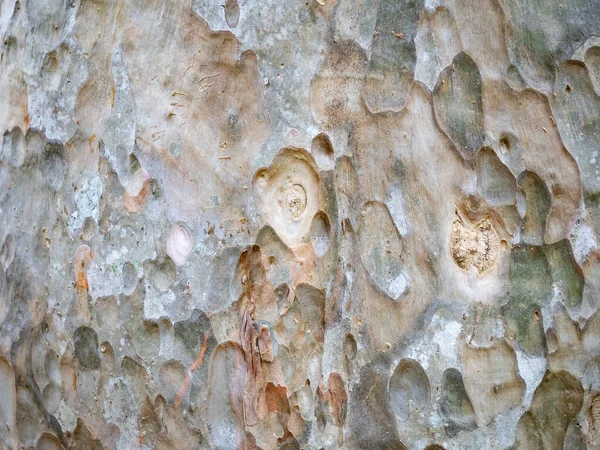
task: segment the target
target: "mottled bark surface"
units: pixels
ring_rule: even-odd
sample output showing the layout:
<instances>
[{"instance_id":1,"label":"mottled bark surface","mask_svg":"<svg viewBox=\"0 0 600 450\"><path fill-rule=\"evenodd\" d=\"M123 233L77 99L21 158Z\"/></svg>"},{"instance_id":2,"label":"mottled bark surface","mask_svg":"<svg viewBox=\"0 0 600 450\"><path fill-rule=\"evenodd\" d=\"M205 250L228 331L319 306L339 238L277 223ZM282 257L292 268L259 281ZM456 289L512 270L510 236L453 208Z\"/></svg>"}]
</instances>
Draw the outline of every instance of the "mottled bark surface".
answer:
<instances>
[{"instance_id":1,"label":"mottled bark surface","mask_svg":"<svg viewBox=\"0 0 600 450\"><path fill-rule=\"evenodd\" d=\"M0 449L339 449L591 449L600 447L600 104L600 0L225 0L4 0L0 2L0 342Z\"/></svg>"}]
</instances>

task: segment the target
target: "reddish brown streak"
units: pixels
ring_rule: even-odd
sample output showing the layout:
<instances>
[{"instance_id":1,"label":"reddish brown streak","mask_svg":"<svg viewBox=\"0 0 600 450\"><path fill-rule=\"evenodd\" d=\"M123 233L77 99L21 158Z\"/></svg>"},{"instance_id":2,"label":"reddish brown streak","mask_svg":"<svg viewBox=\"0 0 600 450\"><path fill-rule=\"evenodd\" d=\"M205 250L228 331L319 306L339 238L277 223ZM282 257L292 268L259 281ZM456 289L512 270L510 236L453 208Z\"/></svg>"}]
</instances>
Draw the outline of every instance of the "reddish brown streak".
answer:
<instances>
[{"instance_id":1,"label":"reddish brown streak","mask_svg":"<svg viewBox=\"0 0 600 450\"><path fill-rule=\"evenodd\" d=\"M209 333L208 334L208 330L205 334L204 340L198 356L196 360L191 364L187 373L184 381L180 389L177 394L174 405L176 409L178 408L184 395L188 388L191 381L191 374L196 370L201 367L206 350L207 350Z\"/></svg>"}]
</instances>

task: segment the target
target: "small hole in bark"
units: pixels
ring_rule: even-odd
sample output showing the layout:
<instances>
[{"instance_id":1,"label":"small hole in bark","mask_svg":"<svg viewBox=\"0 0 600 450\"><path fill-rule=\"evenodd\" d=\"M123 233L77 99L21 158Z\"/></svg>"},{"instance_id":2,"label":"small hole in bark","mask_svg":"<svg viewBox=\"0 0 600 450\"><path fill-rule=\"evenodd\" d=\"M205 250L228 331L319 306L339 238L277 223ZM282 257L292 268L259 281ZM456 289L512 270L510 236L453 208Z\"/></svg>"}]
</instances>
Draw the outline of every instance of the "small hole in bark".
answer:
<instances>
[{"instance_id":1,"label":"small hole in bark","mask_svg":"<svg viewBox=\"0 0 600 450\"><path fill-rule=\"evenodd\" d=\"M506 153L510 151L511 146L510 139L509 140L508 136L502 136L500 139L500 144L502 153Z\"/></svg>"}]
</instances>

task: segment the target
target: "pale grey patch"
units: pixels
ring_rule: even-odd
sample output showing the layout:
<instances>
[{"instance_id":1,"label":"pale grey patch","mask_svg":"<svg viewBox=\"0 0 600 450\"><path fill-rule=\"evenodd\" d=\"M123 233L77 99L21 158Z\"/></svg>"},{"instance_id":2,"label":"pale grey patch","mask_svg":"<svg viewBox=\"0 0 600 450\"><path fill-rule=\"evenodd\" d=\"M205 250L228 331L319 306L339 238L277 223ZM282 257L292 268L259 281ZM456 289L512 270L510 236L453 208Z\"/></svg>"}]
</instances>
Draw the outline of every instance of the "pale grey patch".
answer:
<instances>
[{"instance_id":1,"label":"pale grey patch","mask_svg":"<svg viewBox=\"0 0 600 450\"><path fill-rule=\"evenodd\" d=\"M76 230L81 229L86 218L91 217L97 223L100 214L99 205L104 190L104 186L99 175L93 178L85 178L82 183L81 187L74 194L76 206L76 210L69 217L68 225L72 233Z\"/></svg>"}]
</instances>

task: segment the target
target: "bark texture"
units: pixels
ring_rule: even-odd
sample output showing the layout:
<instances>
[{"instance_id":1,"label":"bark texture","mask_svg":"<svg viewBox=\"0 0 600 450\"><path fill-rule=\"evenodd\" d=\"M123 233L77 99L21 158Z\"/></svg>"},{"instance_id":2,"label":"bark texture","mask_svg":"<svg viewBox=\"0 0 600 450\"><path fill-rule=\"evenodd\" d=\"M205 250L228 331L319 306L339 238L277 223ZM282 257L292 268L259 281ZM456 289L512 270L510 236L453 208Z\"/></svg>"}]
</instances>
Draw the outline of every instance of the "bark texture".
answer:
<instances>
[{"instance_id":1,"label":"bark texture","mask_svg":"<svg viewBox=\"0 0 600 450\"><path fill-rule=\"evenodd\" d=\"M0 449L328 449L400 450L405 449L591 449L600 447L600 104L600 0L586 0L192 0L4 0L0 2L0 322Z\"/></svg>"}]
</instances>

